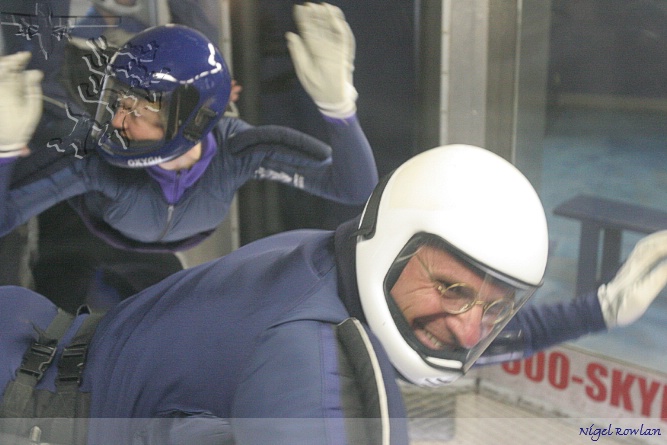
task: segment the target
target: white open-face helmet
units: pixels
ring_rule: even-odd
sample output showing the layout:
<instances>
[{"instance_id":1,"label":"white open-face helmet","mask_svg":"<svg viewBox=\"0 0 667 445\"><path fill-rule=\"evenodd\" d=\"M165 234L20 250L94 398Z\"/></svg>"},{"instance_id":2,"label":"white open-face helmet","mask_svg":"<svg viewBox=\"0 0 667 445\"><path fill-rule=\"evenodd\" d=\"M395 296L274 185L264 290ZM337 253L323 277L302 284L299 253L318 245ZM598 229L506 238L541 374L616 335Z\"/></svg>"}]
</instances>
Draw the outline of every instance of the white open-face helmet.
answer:
<instances>
[{"instance_id":1,"label":"white open-face helmet","mask_svg":"<svg viewBox=\"0 0 667 445\"><path fill-rule=\"evenodd\" d=\"M523 174L509 162L485 149L466 145L449 145L428 150L407 161L379 184L366 205L359 227L356 250L357 279L363 311L371 329L381 342L394 366L404 378L415 384L431 386L450 383L467 371L515 313L541 284L546 266L548 251L548 237L545 213L537 193ZM474 347L453 346L431 349L418 340L390 293L406 262L422 245L430 245L448 252L486 281L509 288L510 306L502 321L494 325Z\"/></svg>"}]
</instances>

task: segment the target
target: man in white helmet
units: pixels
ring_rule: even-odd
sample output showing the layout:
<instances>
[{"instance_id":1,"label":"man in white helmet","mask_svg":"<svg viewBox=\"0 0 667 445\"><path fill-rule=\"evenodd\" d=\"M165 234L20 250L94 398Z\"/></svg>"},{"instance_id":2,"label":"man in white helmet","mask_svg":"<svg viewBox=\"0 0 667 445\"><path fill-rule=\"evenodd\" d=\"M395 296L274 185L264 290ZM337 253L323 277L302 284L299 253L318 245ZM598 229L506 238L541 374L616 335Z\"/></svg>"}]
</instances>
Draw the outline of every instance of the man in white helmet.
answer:
<instances>
[{"instance_id":1,"label":"man in white helmet","mask_svg":"<svg viewBox=\"0 0 667 445\"><path fill-rule=\"evenodd\" d=\"M361 217L343 224L334 231L306 230L283 233L251 243L222 258L176 274L119 304L101 318L82 310L72 322L39 294L17 287L0 287L0 376L1 416L21 420L5 423L4 434L25 437L39 429L42 443L76 443L71 435L93 443L151 443L320 444L331 443L408 444L405 414L396 377L421 385L447 384L465 373L479 357L489 360L519 357L559 342L634 321L643 313L667 281L667 231L650 235L639 243L615 278L597 291L566 304L521 307L542 281L547 255L547 231L544 212L534 189L517 169L498 156L478 147L456 145L430 149L406 162L377 186ZM59 417L87 417L88 424L70 423L54 431L54 409ZM484 350L500 341L505 355L487 357ZM55 390L60 403L45 403Z\"/></svg>"}]
</instances>

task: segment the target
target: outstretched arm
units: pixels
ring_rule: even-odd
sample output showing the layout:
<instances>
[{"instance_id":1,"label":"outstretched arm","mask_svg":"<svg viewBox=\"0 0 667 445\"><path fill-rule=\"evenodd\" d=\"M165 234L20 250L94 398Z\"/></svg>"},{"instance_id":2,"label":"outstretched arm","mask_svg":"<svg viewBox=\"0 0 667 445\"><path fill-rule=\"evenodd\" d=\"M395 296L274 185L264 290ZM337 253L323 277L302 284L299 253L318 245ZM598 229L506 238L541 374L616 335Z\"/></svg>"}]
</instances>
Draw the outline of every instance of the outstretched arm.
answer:
<instances>
[{"instance_id":1,"label":"outstretched arm","mask_svg":"<svg viewBox=\"0 0 667 445\"><path fill-rule=\"evenodd\" d=\"M298 78L323 115L327 127L329 147L321 147L322 143L304 134L286 139L284 135L296 131L275 126L261 126L254 129L242 129L249 134L242 136L238 129L228 132L228 146L231 153L245 157L237 176L246 178L252 175L255 179L278 181L315 195L345 204L358 205L365 203L378 181L378 174L372 150L356 116L356 102L357 93L352 83L354 52L354 37L340 9L328 4L308 4L295 6L294 15L300 34L286 33L287 41ZM246 163L245 156L252 156L252 161Z\"/></svg>"},{"instance_id":2,"label":"outstretched arm","mask_svg":"<svg viewBox=\"0 0 667 445\"><path fill-rule=\"evenodd\" d=\"M600 286L597 292L591 292L567 302L541 305L527 305L519 311L485 353L479 364L518 359L563 342L574 340L587 334L605 331L614 327L628 325L640 318L667 284L667 231L660 231L647 236L638 242L626 261L611 281Z\"/></svg>"},{"instance_id":3,"label":"outstretched arm","mask_svg":"<svg viewBox=\"0 0 667 445\"><path fill-rule=\"evenodd\" d=\"M356 45L354 36L341 10L330 4L305 3L294 7L294 17L299 33L287 33L286 37L289 50L298 79L326 119L333 151L331 168L322 178L321 184L328 185L328 190L318 191L316 187L313 192L335 200L355 204L363 204L372 191L378 180L377 170L372 151L356 117L356 101L358 94L353 83L354 62Z\"/></svg>"},{"instance_id":4,"label":"outstretched arm","mask_svg":"<svg viewBox=\"0 0 667 445\"><path fill-rule=\"evenodd\" d=\"M316 166L306 166L296 173L304 180L293 184L313 194L347 204L363 204L371 193L378 180L377 169L371 148L356 116L356 106L357 92L353 84L355 45L354 36L341 10L329 4L306 3L294 7L294 17L299 33L287 33L286 37L289 51L299 80L326 120L332 152L331 158ZM270 170L274 170L272 165L265 166Z\"/></svg>"}]
</instances>

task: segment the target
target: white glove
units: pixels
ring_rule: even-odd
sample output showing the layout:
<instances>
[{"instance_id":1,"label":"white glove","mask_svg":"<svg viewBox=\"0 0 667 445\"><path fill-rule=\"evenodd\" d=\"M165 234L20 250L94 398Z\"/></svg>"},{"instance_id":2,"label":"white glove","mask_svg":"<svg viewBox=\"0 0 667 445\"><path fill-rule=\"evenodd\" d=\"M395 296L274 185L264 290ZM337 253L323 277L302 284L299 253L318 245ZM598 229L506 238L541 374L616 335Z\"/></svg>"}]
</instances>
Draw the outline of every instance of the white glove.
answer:
<instances>
[{"instance_id":1,"label":"white glove","mask_svg":"<svg viewBox=\"0 0 667 445\"><path fill-rule=\"evenodd\" d=\"M30 52L21 52L14 54L0 57L0 157L9 157L19 155L30 140L40 119L42 111L42 92L40 83L43 76L42 72L38 70L23 71L31 56Z\"/></svg>"},{"instance_id":2,"label":"white glove","mask_svg":"<svg viewBox=\"0 0 667 445\"><path fill-rule=\"evenodd\" d=\"M353 84L352 74L354 70L355 42L353 34L340 9L332 5L324 3L320 4L308 3L294 6L294 16L300 35L290 32L286 34L287 43L297 75L304 88L324 115L336 118L348 118L356 113L357 92Z\"/></svg>"},{"instance_id":3,"label":"white glove","mask_svg":"<svg viewBox=\"0 0 667 445\"><path fill-rule=\"evenodd\" d=\"M638 242L624 264L613 279L609 283L601 285L598 290L598 297L607 328L629 325L641 316L667 283L667 230L654 233L645 237Z\"/></svg>"}]
</instances>

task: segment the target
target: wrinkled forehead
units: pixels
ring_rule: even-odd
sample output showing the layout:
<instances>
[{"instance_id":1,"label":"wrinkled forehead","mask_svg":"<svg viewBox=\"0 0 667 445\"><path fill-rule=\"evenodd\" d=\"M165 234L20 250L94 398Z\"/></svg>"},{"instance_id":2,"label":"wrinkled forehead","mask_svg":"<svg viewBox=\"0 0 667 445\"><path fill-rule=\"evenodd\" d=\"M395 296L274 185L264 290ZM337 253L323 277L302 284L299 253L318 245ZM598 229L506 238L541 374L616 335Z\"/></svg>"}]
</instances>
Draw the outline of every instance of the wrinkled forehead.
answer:
<instances>
[{"instance_id":1,"label":"wrinkled forehead","mask_svg":"<svg viewBox=\"0 0 667 445\"><path fill-rule=\"evenodd\" d=\"M434 278L447 278L456 282L460 281L472 284L479 281L483 280L483 273L472 268L461 259L449 252L440 248L426 244L417 248L414 255L416 260L418 260Z\"/></svg>"},{"instance_id":2,"label":"wrinkled forehead","mask_svg":"<svg viewBox=\"0 0 667 445\"><path fill-rule=\"evenodd\" d=\"M479 291L484 293L486 297L492 296L503 297L514 291L514 287L510 285L492 277L455 254L441 247L428 244L424 244L415 251L414 257L426 271L432 279L442 281L450 284L459 283L463 283Z\"/></svg>"}]
</instances>

